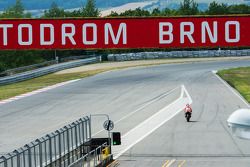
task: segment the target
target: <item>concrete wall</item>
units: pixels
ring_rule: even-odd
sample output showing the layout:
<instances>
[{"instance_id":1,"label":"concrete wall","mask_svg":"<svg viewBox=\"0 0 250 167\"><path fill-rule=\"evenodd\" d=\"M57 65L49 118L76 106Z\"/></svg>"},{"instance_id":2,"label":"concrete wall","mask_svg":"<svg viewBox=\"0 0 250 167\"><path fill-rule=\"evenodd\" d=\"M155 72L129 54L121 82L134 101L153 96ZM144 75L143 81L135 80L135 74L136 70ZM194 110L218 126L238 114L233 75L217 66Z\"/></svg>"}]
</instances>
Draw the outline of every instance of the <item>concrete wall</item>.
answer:
<instances>
[{"instance_id":1,"label":"concrete wall","mask_svg":"<svg viewBox=\"0 0 250 167\"><path fill-rule=\"evenodd\" d=\"M192 51L180 51L160 52L142 52L134 53L114 54L109 54L108 56L108 60L111 61L123 61L136 60L155 59L174 58L185 58L204 57L222 57L229 56L227 57L238 56L250 56L250 49L246 49L248 50L212 50Z\"/></svg>"}]
</instances>

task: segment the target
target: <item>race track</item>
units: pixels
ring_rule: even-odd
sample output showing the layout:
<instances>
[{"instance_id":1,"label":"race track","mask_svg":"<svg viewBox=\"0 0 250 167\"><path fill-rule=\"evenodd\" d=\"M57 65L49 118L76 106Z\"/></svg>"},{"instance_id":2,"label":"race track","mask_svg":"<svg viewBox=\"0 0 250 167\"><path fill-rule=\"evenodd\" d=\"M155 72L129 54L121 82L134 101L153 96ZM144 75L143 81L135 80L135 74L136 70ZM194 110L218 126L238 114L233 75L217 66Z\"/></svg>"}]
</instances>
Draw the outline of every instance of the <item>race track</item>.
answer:
<instances>
[{"instance_id":1,"label":"race track","mask_svg":"<svg viewBox=\"0 0 250 167\"><path fill-rule=\"evenodd\" d=\"M42 93L9 103L0 106L0 153L4 154L24 145L35 139L53 131L86 115L102 113L109 114L111 119L115 122L115 127L114 131L120 131L123 135L129 132L144 121L157 113L177 99L181 93L181 85L184 85L186 89L193 101L193 112L192 122L188 123L185 120L182 112L178 113L175 117L166 122L147 136L135 144L117 158L121 166L137 167L140 166L145 167L170 166L219 167L223 166L230 167L247 167L250 163L250 141L239 139L231 135L230 130L227 126L226 121L229 115L238 108L244 108L249 107L216 77L211 71L226 68L250 65L250 60L236 60L234 61L227 61L162 65L148 67L132 68L104 73L91 77ZM96 136L106 137L106 133L102 131L102 123L106 118L93 117L93 134Z\"/></svg>"}]
</instances>

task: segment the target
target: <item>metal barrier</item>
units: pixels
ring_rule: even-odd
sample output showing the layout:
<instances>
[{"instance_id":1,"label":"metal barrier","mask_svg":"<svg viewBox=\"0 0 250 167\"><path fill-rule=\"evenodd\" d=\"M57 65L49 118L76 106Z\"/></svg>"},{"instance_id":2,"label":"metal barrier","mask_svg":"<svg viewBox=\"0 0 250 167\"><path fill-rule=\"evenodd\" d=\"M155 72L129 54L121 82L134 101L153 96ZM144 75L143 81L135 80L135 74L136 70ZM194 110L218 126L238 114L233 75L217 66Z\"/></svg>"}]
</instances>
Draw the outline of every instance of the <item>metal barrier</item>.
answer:
<instances>
[{"instance_id":1,"label":"metal barrier","mask_svg":"<svg viewBox=\"0 0 250 167\"><path fill-rule=\"evenodd\" d=\"M96 57L92 55L93 56L80 55L82 56L71 56L63 57L58 60L55 60L45 61L41 63L29 65L27 66L20 67L7 70L0 73L0 77L13 75L16 74L27 71L33 70L38 68L45 67L50 65L57 64L59 60L60 64L61 63L69 61L79 60L81 59L85 59L93 57Z\"/></svg>"},{"instance_id":2,"label":"metal barrier","mask_svg":"<svg viewBox=\"0 0 250 167\"><path fill-rule=\"evenodd\" d=\"M60 57L60 62L63 62L75 60L84 59L88 58L95 57L94 55L90 56L84 55L80 56L74 56L64 57Z\"/></svg>"},{"instance_id":3,"label":"metal barrier","mask_svg":"<svg viewBox=\"0 0 250 167\"><path fill-rule=\"evenodd\" d=\"M90 167L103 166L108 163L112 160L112 155L110 153L110 145L107 145L107 143L105 143L101 145L93 150L89 152L85 155L79 159L75 162L70 165L69 167Z\"/></svg>"},{"instance_id":4,"label":"metal barrier","mask_svg":"<svg viewBox=\"0 0 250 167\"><path fill-rule=\"evenodd\" d=\"M246 49L242 50L210 50L190 51L180 51L160 52L143 52L133 53L113 54L109 54L108 56L108 60L111 61L123 61L136 60L155 59L174 58L184 58L207 57L222 57L229 56L227 57L237 56L241 57L242 56L250 56L250 49Z\"/></svg>"},{"instance_id":5,"label":"metal barrier","mask_svg":"<svg viewBox=\"0 0 250 167\"><path fill-rule=\"evenodd\" d=\"M91 138L91 132L90 117L84 117L54 132L32 142L17 150L14 150L13 152L1 157L0 158L0 167L44 167L48 166L55 167L66 167L87 153L84 147L84 143L88 142Z\"/></svg>"},{"instance_id":6,"label":"metal barrier","mask_svg":"<svg viewBox=\"0 0 250 167\"><path fill-rule=\"evenodd\" d=\"M75 61L71 62L63 63L50 66L35 70L30 71L15 75L11 76L4 77L0 78L0 86L8 84L22 81L34 78L48 74L56 72L62 70L79 66L87 64L94 63L100 61L100 57L91 57L93 58L89 58Z\"/></svg>"},{"instance_id":7,"label":"metal barrier","mask_svg":"<svg viewBox=\"0 0 250 167\"><path fill-rule=\"evenodd\" d=\"M58 62L55 60L51 60L53 61L47 61L40 63L27 66L16 68L7 70L0 73L0 76L7 76L16 74L21 72L25 72L26 71L35 69L50 65L55 64Z\"/></svg>"}]
</instances>

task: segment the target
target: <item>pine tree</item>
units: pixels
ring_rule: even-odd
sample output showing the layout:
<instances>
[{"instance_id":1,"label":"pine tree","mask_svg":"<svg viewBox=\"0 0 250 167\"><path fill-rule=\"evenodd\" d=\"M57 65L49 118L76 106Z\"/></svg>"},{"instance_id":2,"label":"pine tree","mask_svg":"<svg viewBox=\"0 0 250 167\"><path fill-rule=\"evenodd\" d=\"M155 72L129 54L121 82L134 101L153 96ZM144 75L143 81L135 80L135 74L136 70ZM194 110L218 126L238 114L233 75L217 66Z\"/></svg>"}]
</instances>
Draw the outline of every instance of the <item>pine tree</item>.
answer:
<instances>
[{"instance_id":1,"label":"pine tree","mask_svg":"<svg viewBox=\"0 0 250 167\"><path fill-rule=\"evenodd\" d=\"M16 1L15 5L11 7L4 11L2 15L0 16L3 18L30 18L31 16L31 14L29 13L24 13L24 7L21 1L22 0L16 0Z\"/></svg>"},{"instance_id":2,"label":"pine tree","mask_svg":"<svg viewBox=\"0 0 250 167\"><path fill-rule=\"evenodd\" d=\"M194 0L184 0L183 3L180 4L179 13L181 15L194 15L198 14L199 10L198 9L198 5L195 1L194 3Z\"/></svg>"},{"instance_id":3,"label":"pine tree","mask_svg":"<svg viewBox=\"0 0 250 167\"><path fill-rule=\"evenodd\" d=\"M45 10L44 15L45 18L51 18L60 17L64 17L65 15L64 9L59 8L57 4L54 2L53 1L50 8L47 12L47 10Z\"/></svg>"},{"instance_id":4,"label":"pine tree","mask_svg":"<svg viewBox=\"0 0 250 167\"><path fill-rule=\"evenodd\" d=\"M16 16L20 18L23 17L24 11L24 7L21 1L22 0L16 0L16 3L13 7L14 12Z\"/></svg>"},{"instance_id":5,"label":"pine tree","mask_svg":"<svg viewBox=\"0 0 250 167\"><path fill-rule=\"evenodd\" d=\"M100 14L99 10L96 8L95 4L95 0L87 0L87 2L84 8L83 9L83 16L86 17L98 17Z\"/></svg>"},{"instance_id":6,"label":"pine tree","mask_svg":"<svg viewBox=\"0 0 250 167\"><path fill-rule=\"evenodd\" d=\"M209 4L209 7L207 11L206 12L207 14L212 15L224 14L228 14L229 12L228 7L227 5L222 3L220 4L216 3L218 2L213 1L213 2Z\"/></svg>"}]
</instances>

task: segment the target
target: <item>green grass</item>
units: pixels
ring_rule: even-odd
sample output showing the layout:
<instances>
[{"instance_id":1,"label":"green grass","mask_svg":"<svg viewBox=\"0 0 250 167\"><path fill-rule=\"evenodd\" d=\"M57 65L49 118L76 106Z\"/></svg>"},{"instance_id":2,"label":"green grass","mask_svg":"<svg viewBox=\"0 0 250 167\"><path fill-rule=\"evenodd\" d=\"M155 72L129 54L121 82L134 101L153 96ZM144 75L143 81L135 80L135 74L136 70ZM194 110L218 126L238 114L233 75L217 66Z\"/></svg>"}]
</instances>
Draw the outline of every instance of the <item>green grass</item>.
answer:
<instances>
[{"instance_id":1,"label":"green grass","mask_svg":"<svg viewBox=\"0 0 250 167\"><path fill-rule=\"evenodd\" d=\"M106 70L94 70L92 71L83 72L79 73L61 74L51 74L33 79L26 81L12 84L3 86L0 86L0 100L6 99L22 94L33 91L39 89L49 86L66 81L82 78L94 75L102 72Z\"/></svg>"},{"instance_id":2,"label":"green grass","mask_svg":"<svg viewBox=\"0 0 250 167\"><path fill-rule=\"evenodd\" d=\"M250 104L250 67L242 67L240 68L228 69L219 71L218 74L218 75L226 81L233 87L240 92L240 93Z\"/></svg>"},{"instance_id":3,"label":"green grass","mask_svg":"<svg viewBox=\"0 0 250 167\"><path fill-rule=\"evenodd\" d=\"M9 98L26 93L43 88L49 86L59 83L71 80L84 78L87 77L91 76L107 71L119 69L122 69L130 67L135 67L134 65L132 66L120 67L116 67L101 69L88 71L84 72L80 72L63 74L51 74L40 77L25 81L8 85L0 86L0 100L8 99ZM141 66L156 65L154 64L149 64L145 65L135 65L137 66Z\"/></svg>"}]
</instances>

